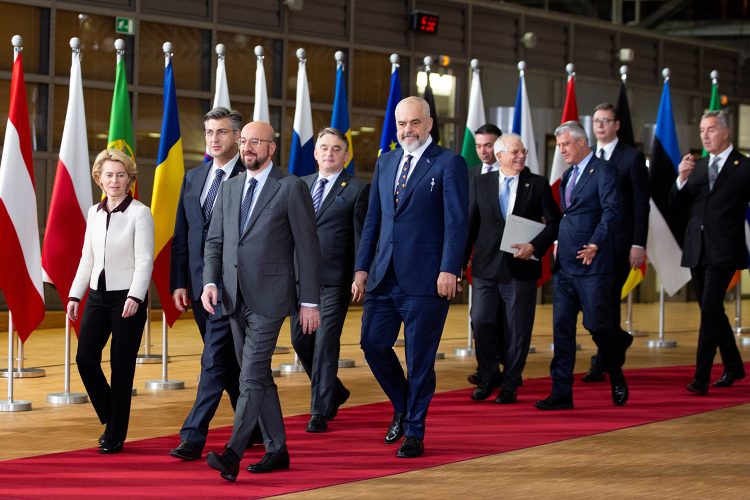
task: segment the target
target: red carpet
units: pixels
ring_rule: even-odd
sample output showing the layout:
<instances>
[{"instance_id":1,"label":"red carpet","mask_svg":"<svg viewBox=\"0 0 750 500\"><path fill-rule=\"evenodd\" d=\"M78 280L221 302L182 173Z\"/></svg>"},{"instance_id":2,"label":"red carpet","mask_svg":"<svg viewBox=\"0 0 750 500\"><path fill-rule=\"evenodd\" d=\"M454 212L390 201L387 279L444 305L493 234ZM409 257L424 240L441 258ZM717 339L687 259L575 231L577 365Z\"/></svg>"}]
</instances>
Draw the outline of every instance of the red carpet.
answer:
<instances>
[{"instance_id":1,"label":"red carpet","mask_svg":"<svg viewBox=\"0 0 750 500\"><path fill-rule=\"evenodd\" d=\"M391 404L380 403L342 409L326 435L304 433L307 415L286 418L288 444L292 461L291 470L256 476L242 470L235 484L224 481L202 461L186 463L173 459L166 452L179 442L175 435L126 443L124 451L118 455L102 456L89 449L0 462L0 498L52 498L111 497L256 498L328 486L394 474L585 436L691 415L750 402L750 383L743 381L728 389L712 389L708 396L691 396L684 388L693 373L693 367L675 367L632 370L626 372L631 390L631 400L623 409L611 405L608 384L575 384L575 411L543 412L533 408L533 402L546 396L550 388L549 378L525 380L518 404L507 406L469 400L469 388L437 394L432 403L427 423L426 453L421 459L395 459L396 445L384 445L382 439L391 417ZM222 449L232 429L223 428L211 431L206 451ZM261 448L257 447L243 459L243 468L261 458ZM468 427L484 429L481 434L470 432ZM719 376L717 365L714 378Z\"/></svg>"}]
</instances>

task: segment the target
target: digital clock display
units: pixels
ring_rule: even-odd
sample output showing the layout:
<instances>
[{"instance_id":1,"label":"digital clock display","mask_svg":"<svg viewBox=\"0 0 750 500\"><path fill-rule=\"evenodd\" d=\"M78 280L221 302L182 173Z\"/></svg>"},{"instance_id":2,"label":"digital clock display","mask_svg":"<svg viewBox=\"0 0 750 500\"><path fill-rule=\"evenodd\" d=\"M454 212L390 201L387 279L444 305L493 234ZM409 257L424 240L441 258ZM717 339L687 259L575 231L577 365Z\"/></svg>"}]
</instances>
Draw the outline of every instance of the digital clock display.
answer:
<instances>
[{"instance_id":1,"label":"digital clock display","mask_svg":"<svg viewBox=\"0 0 750 500\"><path fill-rule=\"evenodd\" d=\"M438 29L439 21L439 16L434 13L415 11L412 15L412 30L418 32L430 34L436 34Z\"/></svg>"}]
</instances>

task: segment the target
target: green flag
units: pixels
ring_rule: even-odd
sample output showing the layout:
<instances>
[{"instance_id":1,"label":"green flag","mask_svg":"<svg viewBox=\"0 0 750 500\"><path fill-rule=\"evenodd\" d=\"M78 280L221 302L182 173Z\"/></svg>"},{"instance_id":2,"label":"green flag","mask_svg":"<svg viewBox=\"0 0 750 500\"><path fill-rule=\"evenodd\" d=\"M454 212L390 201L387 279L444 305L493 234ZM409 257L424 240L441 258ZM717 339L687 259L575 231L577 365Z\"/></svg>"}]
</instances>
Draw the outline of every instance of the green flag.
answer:
<instances>
[{"instance_id":1,"label":"green flag","mask_svg":"<svg viewBox=\"0 0 750 500\"><path fill-rule=\"evenodd\" d=\"M479 69L473 60L472 63L472 80L469 99L468 113L466 127L461 154L465 159L470 168L472 167L481 166L481 162L477 154L474 131L486 123L482 92L479 77Z\"/></svg>"},{"instance_id":2,"label":"green flag","mask_svg":"<svg viewBox=\"0 0 750 500\"><path fill-rule=\"evenodd\" d=\"M118 54L118 61L116 67L116 71L115 84L110 119L107 148L120 150L132 158L135 158L131 110L126 77L124 57Z\"/></svg>"}]
</instances>

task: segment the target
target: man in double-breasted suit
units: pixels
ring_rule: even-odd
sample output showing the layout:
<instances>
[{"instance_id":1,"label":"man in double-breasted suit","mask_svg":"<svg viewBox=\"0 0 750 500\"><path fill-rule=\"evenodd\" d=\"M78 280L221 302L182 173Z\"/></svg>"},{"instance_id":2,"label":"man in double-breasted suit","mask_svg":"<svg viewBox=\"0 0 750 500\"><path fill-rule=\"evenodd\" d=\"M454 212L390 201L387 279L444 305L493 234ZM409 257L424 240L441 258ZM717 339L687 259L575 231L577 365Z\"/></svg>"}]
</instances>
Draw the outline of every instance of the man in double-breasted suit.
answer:
<instances>
[{"instance_id":1,"label":"man in double-breasted suit","mask_svg":"<svg viewBox=\"0 0 750 500\"><path fill-rule=\"evenodd\" d=\"M407 97L397 105L395 114L398 138L401 148L382 155L378 159L371 187L369 205L355 266L356 271L352 291L355 302L365 297L361 344L370 368L393 405L394 415L385 438L386 443L395 443L402 435L406 436L397 453L397 457L410 458L422 455L426 413L435 388L434 363L450 300L456 295L467 234L468 180L467 167L462 157L431 142L430 133L432 123L427 102L420 97ZM407 378L393 349L402 322L406 346Z\"/></svg>"},{"instance_id":2,"label":"man in double-breasted suit","mask_svg":"<svg viewBox=\"0 0 750 500\"><path fill-rule=\"evenodd\" d=\"M613 233L620 218L619 195L617 189L617 171L613 164L596 158L588 145L585 130L578 122L571 121L563 124L555 130L557 145L566 163L571 167L563 173L560 186L562 217L559 227L554 282L553 325L554 353L550 368L553 389L546 399L537 401L536 406L544 411L573 408L572 389L576 350L576 326L579 311L583 311L583 323L597 346L611 380L613 404L623 406L629 397L629 390L622 371L623 355L617 345L611 314L611 292L615 266Z\"/></svg>"},{"instance_id":3,"label":"man in double-breasted suit","mask_svg":"<svg viewBox=\"0 0 750 500\"><path fill-rule=\"evenodd\" d=\"M285 175L271 163L275 145L273 128L266 122L251 122L243 128L239 140L240 152L247 171L221 185L205 247L203 305L209 313L213 313L219 297L217 284L221 282L223 306L231 321L236 351L240 364L240 393L236 408L232 435L223 454L210 452L207 458L209 466L219 471L224 479L235 480L239 470L239 463L254 427L260 418L266 452L262 460L248 467L249 472L261 473L290 467L286 439L277 389L272 377L271 360L284 319L297 309L304 334L315 331L319 323L319 279L320 251L311 199L306 184L296 177Z\"/></svg>"},{"instance_id":4,"label":"man in double-breasted suit","mask_svg":"<svg viewBox=\"0 0 750 500\"><path fill-rule=\"evenodd\" d=\"M470 397L474 400L483 400L491 396L501 362L496 353L501 352L504 366L501 379L501 391L495 401L500 404L515 403L518 384L528 355L536 308L536 281L541 275L541 258L556 239L560 213L546 177L532 173L525 165L527 152L520 136L516 134L507 134L497 139L494 147L500 166L499 171L477 176L471 186L469 200L469 234L464 260L467 264L473 249L472 268L473 288L471 314L479 372L481 381ZM512 254L500 250L507 218L511 214L547 224L533 240L512 243L517 252Z\"/></svg>"},{"instance_id":5,"label":"man in double-breasted suit","mask_svg":"<svg viewBox=\"0 0 750 500\"><path fill-rule=\"evenodd\" d=\"M603 103L596 106L593 117L593 128L597 141L595 154L598 158L609 161L617 167L621 212L621 218L614 236L615 250L615 275L611 294L613 322L618 345L625 352L633 341L633 336L621 328L621 297L622 289L632 269L640 268L646 259L645 251L648 233L648 222L650 207L649 179L644 155L635 148L618 139L617 133L620 127L619 110L611 103ZM598 382L606 379L604 367L598 355L591 357L591 366L587 374L581 379L585 382Z\"/></svg>"},{"instance_id":6,"label":"man in double-breasted suit","mask_svg":"<svg viewBox=\"0 0 750 500\"><path fill-rule=\"evenodd\" d=\"M170 286L175 306L183 313L190 304L204 345L201 360L201 372L195 402L180 431L181 444L169 452L173 457L185 460L195 460L200 458L207 436L209 424L218 406L225 389L234 409L239 393L239 367L234 349L229 319L222 311L221 300L217 305L215 314L208 314L202 305L200 298L203 286L203 258L205 241L220 184L246 170L239 157L237 145L242 119L239 113L219 106L204 115L205 135L207 150L213 157L212 161L187 171L184 177L179 199L171 250Z\"/></svg>"},{"instance_id":7,"label":"man in double-breasted suit","mask_svg":"<svg viewBox=\"0 0 750 500\"><path fill-rule=\"evenodd\" d=\"M728 286L736 270L747 268L748 256L745 240L745 215L750 199L750 160L735 149L732 144L727 114L717 111L705 113L700 123L700 134L703 146L709 155L696 162L690 154L684 156L678 167L679 175L670 194L670 202L681 212L688 214L681 265L691 269L692 281L701 310L701 318L694 380L688 384L687 389L699 395L706 394L716 350L720 351L724 367L723 375L713 385L719 387L728 387L745 376L744 366L728 319L724 309L723 300Z\"/></svg>"},{"instance_id":8,"label":"man in double-breasted suit","mask_svg":"<svg viewBox=\"0 0 750 500\"><path fill-rule=\"evenodd\" d=\"M320 242L321 258L320 315L321 319L319 328L313 334L304 334L295 312L291 317L292 342L299 359L311 381L311 417L306 428L306 432L326 432L329 421L336 416L338 409L349 397L350 393L337 376L341 336L351 297L350 291L354 270L354 262L367 209L369 185L350 175L344 168L349 155L347 138L341 131L329 127L323 129L318 135L314 152L319 169L318 173L302 177L311 194L316 215L317 231Z\"/></svg>"}]
</instances>

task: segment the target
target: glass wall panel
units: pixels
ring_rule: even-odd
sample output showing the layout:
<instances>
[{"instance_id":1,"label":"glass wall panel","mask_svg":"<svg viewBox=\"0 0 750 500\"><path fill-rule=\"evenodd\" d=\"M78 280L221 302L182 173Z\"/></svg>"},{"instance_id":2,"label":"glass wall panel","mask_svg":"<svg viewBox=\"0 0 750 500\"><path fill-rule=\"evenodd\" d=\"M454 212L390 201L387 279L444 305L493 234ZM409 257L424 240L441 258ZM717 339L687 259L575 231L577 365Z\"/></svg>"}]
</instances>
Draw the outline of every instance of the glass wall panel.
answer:
<instances>
[{"instance_id":1,"label":"glass wall panel","mask_svg":"<svg viewBox=\"0 0 750 500\"><path fill-rule=\"evenodd\" d=\"M293 101L296 95L296 86L299 63L296 53L297 48L304 48L306 52L306 71L311 101L332 105L335 92L336 61L334 55L338 49L331 46L318 45L306 42L302 43L290 41L288 45L287 64L287 98Z\"/></svg>"},{"instance_id":2,"label":"glass wall panel","mask_svg":"<svg viewBox=\"0 0 750 500\"><path fill-rule=\"evenodd\" d=\"M48 37L47 33L43 33L43 21L44 17L42 12L48 9L0 2L0 31L3 35L0 47L0 70L11 71L14 60L13 55L13 47L11 43L11 37L17 34L23 37L23 65L25 73L40 73L40 54L46 53L41 43L47 43Z\"/></svg>"},{"instance_id":3,"label":"glass wall panel","mask_svg":"<svg viewBox=\"0 0 750 500\"><path fill-rule=\"evenodd\" d=\"M108 90L85 88L83 90L86 119L87 138L89 151L93 153L97 153L106 147L113 92ZM69 94L69 87L57 85L54 90L55 101L53 119L53 148L59 151L66 117Z\"/></svg>"},{"instance_id":4,"label":"glass wall panel","mask_svg":"<svg viewBox=\"0 0 750 500\"><path fill-rule=\"evenodd\" d=\"M260 45L264 48L264 66L267 90L269 97L281 97L273 94L274 82L274 64L281 64L281 55L274 52L274 40L238 33L219 32L215 42L225 44L226 54L225 64L230 95L237 94L248 97L253 97L255 92L256 58L254 51L255 46ZM245 117L249 120L252 116L252 112Z\"/></svg>"},{"instance_id":5,"label":"glass wall panel","mask_svg":"<svg viewBox=\"0 0 750 500\"><path fill-rule=\"evenodd\" d=\"M115 32L115 17L88 14L68 11L57 11L56 38L54 46L56 64L55 75L68 77L70 73L71 57L71 49L69 44L71 37L78 37L81 41L81 57L82 74L84 79L89 79L114 82L116 61L114 42L117 38L128 38Z\"/></svg>"},{"instance_id":6,"label":"glass wall panel","mask_svg":"<svg viewBox=\"0 0 750 500\"><path fill-rule=\"evenodd\" d=\"M187 166L203 161L205 146L203 118L210 104L206 100L178 97L178 109L184 159ZM138 158L157 159L162 124L163 100L162 95L140 94L138 106L138 116L134 121Z\"/></svg>"},{"instance_id":7,"label":"glass wall panel","mask_svg":"<svg viewBox=\"0 0 750 500\"><path fill-rule=\"evenodd\" d=\"M163 86L164 72L164 60L163 43L167 41L171 42L174 48L173 69L176 88L181 89L204 90L210 90L210 71L211 51L215 50L210 45L210 32L194 28L149 22L144 21L140 25L141 32L140 43L139 69L140 84L146 85Z\"/></svg>"}]
</instances>

